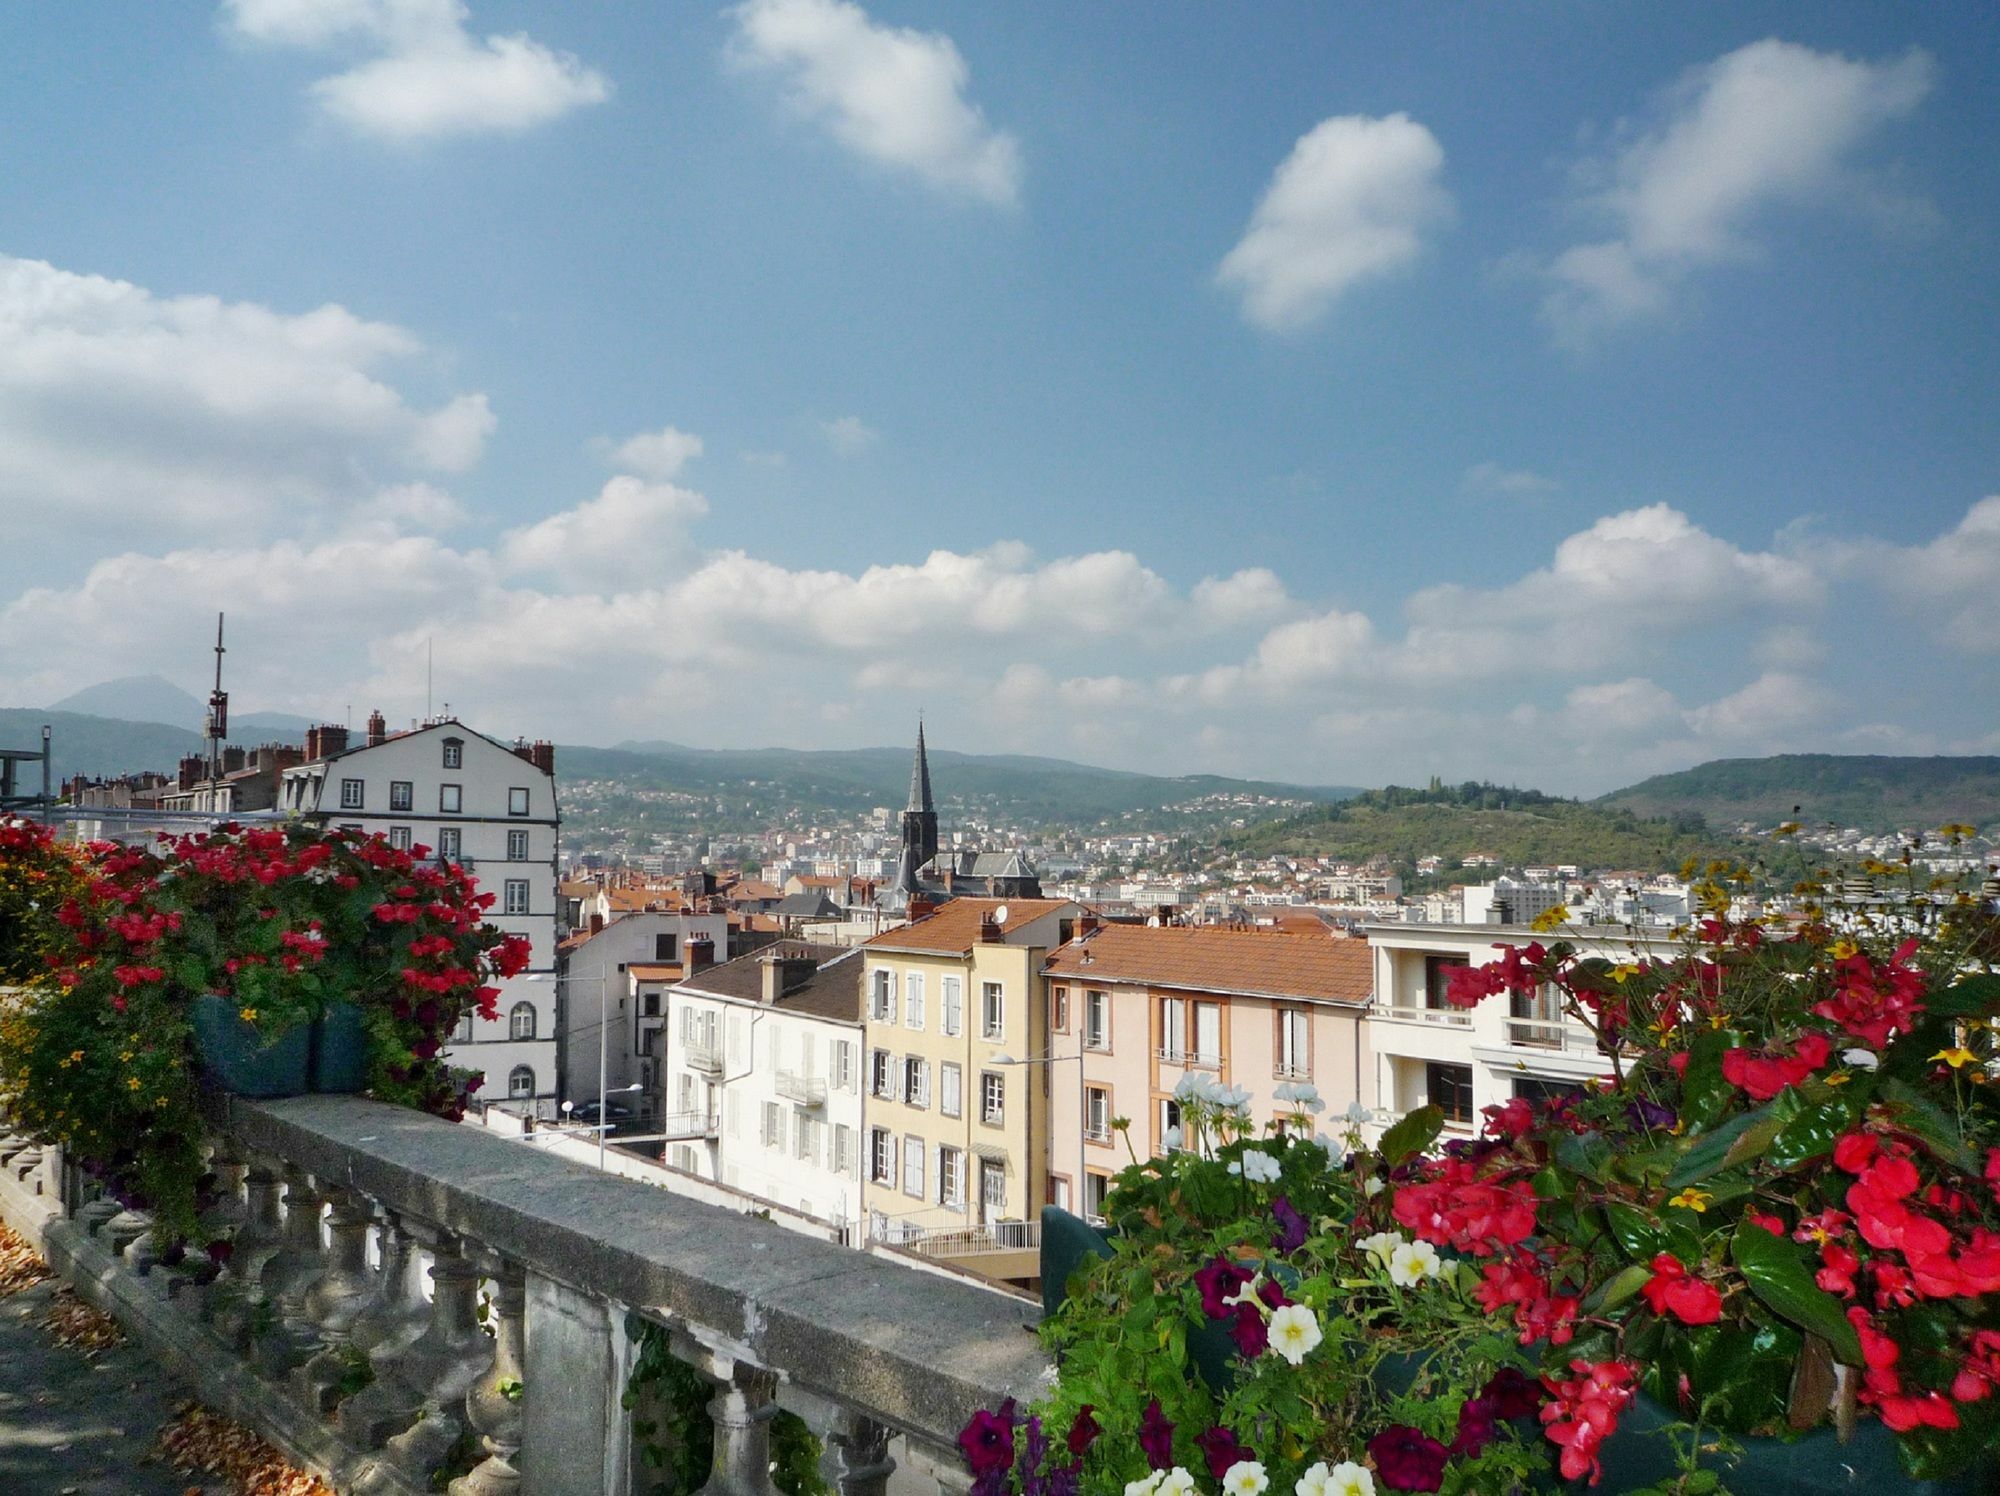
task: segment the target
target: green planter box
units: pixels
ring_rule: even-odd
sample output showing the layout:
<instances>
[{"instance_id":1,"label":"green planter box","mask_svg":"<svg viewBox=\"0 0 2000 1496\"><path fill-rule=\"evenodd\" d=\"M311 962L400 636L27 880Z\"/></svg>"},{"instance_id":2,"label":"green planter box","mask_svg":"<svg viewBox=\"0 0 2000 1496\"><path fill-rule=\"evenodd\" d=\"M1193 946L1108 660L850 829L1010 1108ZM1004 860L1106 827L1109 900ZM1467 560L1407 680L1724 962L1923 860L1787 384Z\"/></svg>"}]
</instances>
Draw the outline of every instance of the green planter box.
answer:
<instances>
[{"instance_id":1,"label":"green planter box","mask_svg":"<svg viewBox=\"0 0 2000 1496\"><path fill-rule=\"evenodd\" d=\"M270 1098L300 1095L307 1092L312 1031L303 1023L275 1036L265 1035L254 1025L243 1020L228 999L206 993L194 1000L191 1014L197 1053L204 1071L221 1089L247 1097Z\"/></svg>"},{"instance_id":2,"label":"green planter box","mask_svg":"<svg viewBox=\"0 0 2000 1496\"><path fill-rule=\"evenodd\" d=\"M366 1087L368 1069L367 1036L362 1009L356 1004L341 999L327 1004L324 1015L311 1025L310 1089L316 1093L345 1094L358 1093Z\"/></svg>"}]
</instances>

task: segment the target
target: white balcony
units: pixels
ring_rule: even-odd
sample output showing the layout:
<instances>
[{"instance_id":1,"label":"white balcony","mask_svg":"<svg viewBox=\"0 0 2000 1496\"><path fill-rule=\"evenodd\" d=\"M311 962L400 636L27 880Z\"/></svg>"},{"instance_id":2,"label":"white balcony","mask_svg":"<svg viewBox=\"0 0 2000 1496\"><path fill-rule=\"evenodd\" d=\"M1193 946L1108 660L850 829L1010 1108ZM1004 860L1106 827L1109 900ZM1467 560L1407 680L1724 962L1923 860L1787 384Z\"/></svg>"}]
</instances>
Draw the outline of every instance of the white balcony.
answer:
<instances>
[{"instance_id":1,"label":"white balcony","mask_svg":"<svg viewBox=\"0 0 2000 1496\"><path fill-rule=\"evenodd\" d=\"M818 1107L825 1103L827 1092L826 1078L791 1071L781 1070L776 1073L774 1087L779 1095L801 1106Z\"/></svg>"},{"instance_id":2,"label":"white balcony","mask_svg":"<svg viewBox=\"0 0 2000 1496\"><path fill-rule=\"evenodd\" d=\"M684 1047L684 1062L688 1069L709 1076L720 1076L724 1068L723 1055L718 1045L701 1041L689 1041Z\"/></svg>"},{"instance_id":3,"label":"white balcony","mask_svg":"<svg viewBox=\"0 0 2000 1496\"><path fill-rule=\"evenodd\" d=\"M703 1110L692 1110L664 1114L659 1120L657 1137L645 1141L674 1141L713 1140L719 1133L719 1114L713 1111Z\"/></svg>"},{"instance_id":4,"label":"white balcony","mask_svg":"<svg viewBox=\"0 0 2000 1496\"><path fill-rule=\"evenodd\" d=\"M1472 1014L1468 1011L1407 1006L1386 1005L1375 1008L1375 1016L1392 1021L1425 1024L1436 1026L1466 1028L1472 1025Z\"/></svg>"}]
</instances>

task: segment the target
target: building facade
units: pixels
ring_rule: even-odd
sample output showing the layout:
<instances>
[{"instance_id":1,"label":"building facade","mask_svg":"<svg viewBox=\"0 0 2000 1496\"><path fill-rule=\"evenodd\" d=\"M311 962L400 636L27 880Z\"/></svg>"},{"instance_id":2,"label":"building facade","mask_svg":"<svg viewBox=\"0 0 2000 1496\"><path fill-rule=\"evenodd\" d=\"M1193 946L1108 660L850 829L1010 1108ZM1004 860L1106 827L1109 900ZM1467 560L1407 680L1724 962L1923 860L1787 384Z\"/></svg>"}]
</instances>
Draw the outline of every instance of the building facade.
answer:
<instances>
[{"instance_id":1,"label":"building facade","mask_svg":"<svg viewBox=\"0 0 2000 1496\"><path fill-rule=\"evenodd\" d=\"M606 1092L628 1092L633 1112L646 1116L658 1095L667 1026L667 993L676 982L732 955L728 915L720 912L702 914L654 910L626 914L599 928L579 932L564 940L560 960L563 1021L560 1060L560 1098L580 1104L599 1099L600 1065Z\"/></svg>"},{"instance_id":2,"label":"building facade","mask_svg":"<svg viewBox=\"0 0 2000 1496\"><path fill-rule=\"evenodd\" d=\"M907 1242L924 1234L1035 1220L1046 1197L1050 1093L1061 1059L1050 1054L1044 965L1049 952L1072 937L1081 906L1060 900L958 898L932 911L920 896L911 906L912 923L876 936L861 946L866 1004L864 1199L872 1238Z\"/></svg>"},{"instance_id":3,"label":"building facade","mask_svg":"<svg viewBox=\"0 0 2000 1496\"><path fill-rule=\"evenodd\" d=\"M377 712L362 745L349 748L345 729L321 728L308 733L307 762L283 772L279 808L328 825L384 835L392 845L464 867L495 900L487 916L497 928L530 941L530 963L522 973L501 983L496 1020L468 1016L445 1053L449 1063L485 1073L475 1099L550 1117L557 1101L557 849L559 814L551 744L507 746L448 718L392 737Z\"/></svg>"}]
</instances>

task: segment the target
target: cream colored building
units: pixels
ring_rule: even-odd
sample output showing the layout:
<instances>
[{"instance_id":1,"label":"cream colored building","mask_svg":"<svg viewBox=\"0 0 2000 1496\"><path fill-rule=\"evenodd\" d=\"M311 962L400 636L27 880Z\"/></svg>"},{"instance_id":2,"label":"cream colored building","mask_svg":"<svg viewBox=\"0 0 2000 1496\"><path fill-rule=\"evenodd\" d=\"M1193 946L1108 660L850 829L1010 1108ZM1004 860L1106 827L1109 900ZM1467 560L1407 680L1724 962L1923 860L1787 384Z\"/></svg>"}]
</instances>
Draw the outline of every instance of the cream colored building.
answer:
<instances>
[{"instance_id":1,"label":"cream colored building","mask_svg":"<svg viewBox=\"0 0 2000 1496\"><path fill-rule=\"evenodd\" d=\"M931 1235L1036 1221L1046 1198L1050 1086L1075 1082L1048 1062L1047 995L1041 969L1050 951L1071 938L1080 907L1061 900L959 898L864 943L863 1201L873 1239L914 1244Z\"/></svg>"},{"instance_id":2,"label":"cream colored building","mask_svg":"<svg viewBox=\"0 0 2000 1496\"><path fill-rule=\"evenodd\" d=\"M1098 1217L1110 1180L1133 1159L1162 1155L1182 1121L1174 1090L1185 1076L1199 1073L1248 1091L1251 1117L1262 1127L1280 1112L1275 1089L1286 1082L1313 1084L1327 1105L1327 1125L1353 1102L1374 1107L1374 1063L1368 1052L1366 1025L1375 967L1368 941L1330 933L1306 934L1209 926L1167 927L1110 924L1084 931L1051 955L1043 970L1050 987L1050 1024L1056 1053L1082 1056L1058 1081L1052 1095L1051 1203ZM1122 1116L1130 1125L1122 1137L1109 1124Z\"/></svg>"}]
</instances>

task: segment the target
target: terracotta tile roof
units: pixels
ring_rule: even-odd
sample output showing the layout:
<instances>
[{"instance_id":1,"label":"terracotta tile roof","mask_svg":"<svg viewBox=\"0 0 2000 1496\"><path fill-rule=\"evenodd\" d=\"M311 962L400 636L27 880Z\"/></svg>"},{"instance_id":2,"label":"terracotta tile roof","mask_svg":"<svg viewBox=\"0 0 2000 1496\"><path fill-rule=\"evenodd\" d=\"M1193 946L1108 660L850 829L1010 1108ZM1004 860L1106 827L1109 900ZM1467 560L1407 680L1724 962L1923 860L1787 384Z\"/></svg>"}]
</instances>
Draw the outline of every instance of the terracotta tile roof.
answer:
<instances>
[{"instance_id":1,"label":"terracotta tile roof","mask_svg":"<svg viewBox=\"0 0 2000 1496\"><path fill-rule=\"evenodd\" d=\"M984 917L1004 907L1007 916L1000 926L1005 935L1053 911L1077 908L1070 900L958 898L945 903L933 913L909 925L885 932L864 943L869 948L964 954L979 943L981 922Z\"/></svg>"},{"instance_id":2,"label":"terracotta tile roof","mask_svg":"<svg viewBox=\"0 0 2000 1496\"><path fill-rule=\"evenodd\" d=\"M635 962L628 965L629 974L637 981L679 981L686 972L681 963Z\"/></svg>"},{"instance_id":3,"label":"terracotta tile roof","mask_svg":"<svg viewBox=\"0 0 2000 1496\"><path fill-rule=\"evenodd\" d=\"M754 880L741 880L728 890L728 896L732 901L743 902L762 900L774 901L783 897L782 890L762 881Z\"/></svg>"},{"instance_id":4,"label":"terracotta tile roof","mask_svg":"<svg viewBox=\"0 0 2000 1496\"><path fill-rule=\"evenodd\" d=\"M1152 927L1108 925L1053 952L1043 968L1047 974L1086 981L1139 983L1199 991L1365 1004L1371 995L1373 968L1370 946L1365 939L1211 927Z\"/></svg>"}]
</instances>

